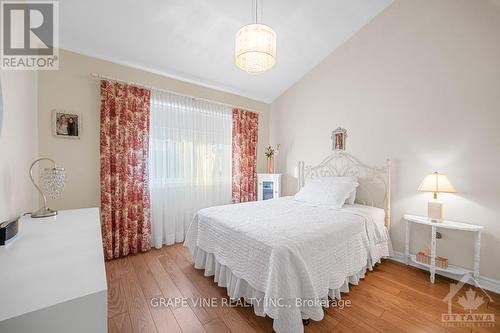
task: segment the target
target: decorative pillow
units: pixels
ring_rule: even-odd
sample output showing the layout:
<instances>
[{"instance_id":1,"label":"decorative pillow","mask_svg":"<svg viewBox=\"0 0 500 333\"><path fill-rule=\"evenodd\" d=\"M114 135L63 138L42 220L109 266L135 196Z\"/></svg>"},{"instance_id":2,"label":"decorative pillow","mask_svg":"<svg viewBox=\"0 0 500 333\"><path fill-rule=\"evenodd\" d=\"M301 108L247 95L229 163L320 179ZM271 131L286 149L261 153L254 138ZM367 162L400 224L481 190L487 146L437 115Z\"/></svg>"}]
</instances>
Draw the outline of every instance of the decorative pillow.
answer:
<instances>
[{"instance_id":1,"label":"decorative pillow","mask_svg":"<svg viewBox=\"0 0 500 333\"><path fill-rule=\"evenodd\" d=\"M339 182L334 182L322 179L313 179L305 185L295 196L295 200L314 204L328 206L334 208L341 208L344 204L346 200L358 185L358 183L348 182L343 183Z\"/></svg>"},{"instance_id":2,"label":"decorative pillow","mask_svg":"<svg viewBox=\"0 0 500 333\"><path fill-rule=\"evenodd\" d=\"M312 179L328 181L336 183L350 183L350 182L359 184L357 180L357 177L353 176L341 176L337 177L316 177ZM350 194L345 203L348 204L352 205L355 203L356 193L356 187Z\"/></svg>"}]
</instances>

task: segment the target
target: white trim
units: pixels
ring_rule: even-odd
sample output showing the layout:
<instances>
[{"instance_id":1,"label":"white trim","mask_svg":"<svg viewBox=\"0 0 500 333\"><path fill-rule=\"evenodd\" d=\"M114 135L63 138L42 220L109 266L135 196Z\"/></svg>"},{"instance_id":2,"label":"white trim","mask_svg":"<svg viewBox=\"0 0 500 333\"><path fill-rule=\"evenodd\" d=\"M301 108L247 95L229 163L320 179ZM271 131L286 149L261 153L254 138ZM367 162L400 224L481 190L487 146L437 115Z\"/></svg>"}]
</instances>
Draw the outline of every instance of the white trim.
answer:
<instances>
[{"instance_id":1,"label":"white trim","mask_svg":"<svg viewBox=\"0 0 500 333\"><path fill-rule=\"evenodd\" d=\"M490 278L482 276L479 276L477 279L478 282L483 289L491 291L500 294L500 281ZM396 251L393 251L393 255L389 259L400 263L407 264L407 262L404 253ZM444 276L450 278L459 282L460 276L449 273L440 271L435 274ZM410 261L408 265L427 271L429 270L425 267L414 262Z\"/></svg>"}]
</instances>

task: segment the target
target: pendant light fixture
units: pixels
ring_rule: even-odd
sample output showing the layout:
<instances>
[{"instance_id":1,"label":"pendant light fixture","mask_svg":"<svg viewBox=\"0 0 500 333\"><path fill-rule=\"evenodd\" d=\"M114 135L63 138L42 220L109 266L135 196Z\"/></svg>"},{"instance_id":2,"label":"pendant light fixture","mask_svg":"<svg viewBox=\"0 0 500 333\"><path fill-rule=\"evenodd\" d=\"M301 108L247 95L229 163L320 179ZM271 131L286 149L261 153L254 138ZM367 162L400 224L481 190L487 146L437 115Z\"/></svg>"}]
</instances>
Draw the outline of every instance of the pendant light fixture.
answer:
<instances>
[{"instance_id":1,"label":"pendant light fixture","mask_svg":"<svg viewBox=\"0 0 500 333\"><path fill-rule=\"evenodd\" d=\"M255 0L254 8L255 18L254 23L243 26L236 34L235 49L235 61L237 66L241 69L249 73L258 73L263 72L273 67L276 61L276 34L272 28L259 22L258 17L258 0ZM260 16L260 21L262 21L262 12Z\"/></svg>"}]
</instances>

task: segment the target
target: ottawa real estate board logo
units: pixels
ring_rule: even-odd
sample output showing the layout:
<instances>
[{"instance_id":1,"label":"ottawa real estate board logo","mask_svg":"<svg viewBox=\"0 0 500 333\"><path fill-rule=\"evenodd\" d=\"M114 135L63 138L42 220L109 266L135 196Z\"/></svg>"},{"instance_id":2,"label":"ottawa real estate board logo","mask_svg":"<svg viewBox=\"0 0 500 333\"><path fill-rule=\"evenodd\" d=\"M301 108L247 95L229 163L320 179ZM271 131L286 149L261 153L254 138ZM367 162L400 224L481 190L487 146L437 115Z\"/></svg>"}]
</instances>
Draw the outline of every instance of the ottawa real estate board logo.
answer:
<instances>
[{"instance_id":1,"label":"ottawa real estate board logo","mask_svg":"<svg viewBox=\"0 0 500 333\"><path fill-rule=\"evenodd\" d=\"M58 1L42 1L38 2L22 1L0 1L1 13L1 63L0 68L8 70L58 70L58 41Z\"/></svg>"},{"instance_id":2,"label":"ottawa real estate board logo","mask_svg":"<svg viewBox=\"0 0 500 333\"><path fill-rule=\"evenodd\" d=\"M451 283L449 293L444 297L443 301L448 303L448 312L442 314L442 326L447 327L463 327L470 328L491 327L495 327L495 314L490 311L484 311L488 301L493 303L493 300L472 275L466 273L458 283ZM472 288L468 285L475 285L477 288ZM462 289L465 289L465 293L460 293ZM462 310L457 312L461 306Z\"/></svg>"}]
</instances>

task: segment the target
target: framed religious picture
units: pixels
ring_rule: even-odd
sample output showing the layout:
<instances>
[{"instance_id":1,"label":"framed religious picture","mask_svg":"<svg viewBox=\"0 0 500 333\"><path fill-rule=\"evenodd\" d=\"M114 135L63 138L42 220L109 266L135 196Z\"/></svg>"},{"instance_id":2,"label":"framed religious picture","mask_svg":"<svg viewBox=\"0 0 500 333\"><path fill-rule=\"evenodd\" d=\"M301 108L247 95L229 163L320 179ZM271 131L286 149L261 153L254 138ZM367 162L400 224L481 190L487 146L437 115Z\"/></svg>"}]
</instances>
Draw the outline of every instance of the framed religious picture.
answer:
<instances>
[{"instance_id":1,"label":"framed religious picture","mask_svg":"<svg viewBox=\"0 0 500 333\"><path fill-rule=\"evenodd\" d=\"M333 146L333 150L345 150L345 141L347 137L347 130L339 127L333 131L332 134Z\"/></svg>"},{"instance_id":2,"label":"framed religious picture","mask_svg":"<svg viewBox=\"0 0 500 333\"><path fill-rule=\"evenodd\" d=\"M52 119L52 124L53 132L54 136L61 138L79 139L81 135L82 129L82 119L80 114L72 112L60 110L53 110Z\"/></svg>"}]
</instances>

